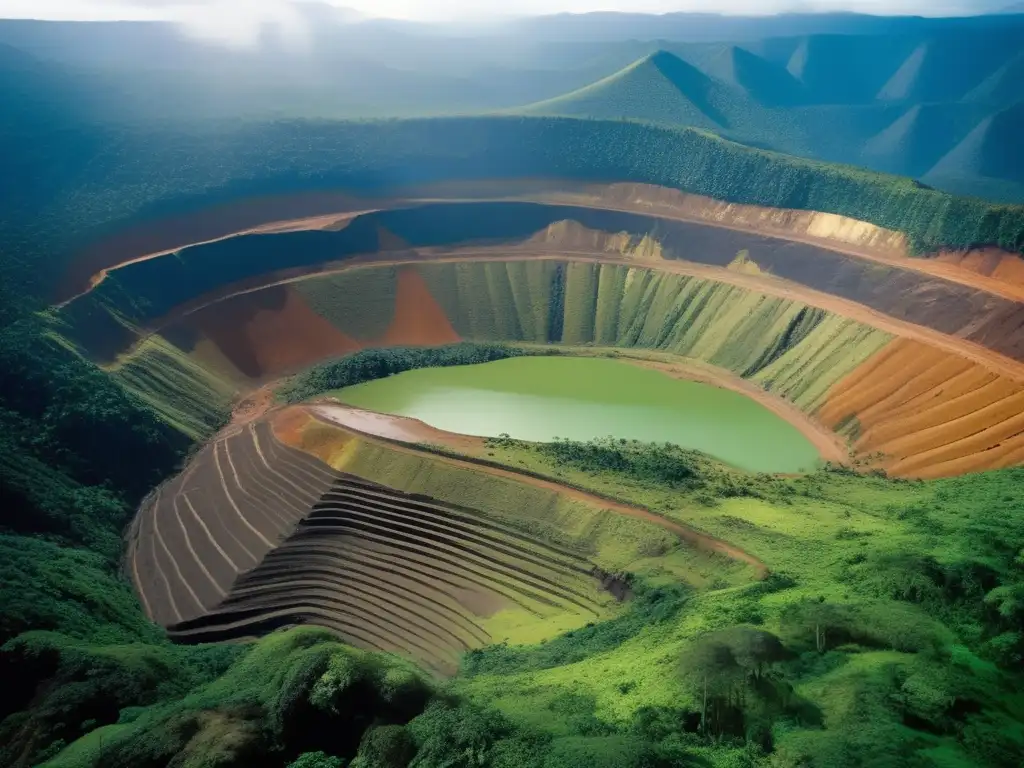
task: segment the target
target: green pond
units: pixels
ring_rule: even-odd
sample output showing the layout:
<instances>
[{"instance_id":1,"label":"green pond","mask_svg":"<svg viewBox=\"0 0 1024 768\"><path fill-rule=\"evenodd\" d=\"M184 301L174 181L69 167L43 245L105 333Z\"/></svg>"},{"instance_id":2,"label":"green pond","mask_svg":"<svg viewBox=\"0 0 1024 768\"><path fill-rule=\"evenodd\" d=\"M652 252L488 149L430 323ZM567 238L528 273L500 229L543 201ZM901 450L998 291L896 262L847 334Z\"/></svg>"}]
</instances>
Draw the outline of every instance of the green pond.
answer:
<instances>
[{"instance_id":1,"label":"green pond","mask_svg":"<svg viewBox=\"0 0 1024 768\"><path fill-rule=\"evenodd\" d=\"M469 435L496 436L505 433L519 439L544 442L559 438L582 440L609 436L655 442L669 442L704 452L730 464L751 471L788 473L813 469L820 460L815 447L793 425L744 395L707 384L675 379L659 372L611 359L576 357L519 357L484 364L415 370L342 389L333 394L342 402L364 409L416 418L436 428Z\"/></svg>"}]
</instances>

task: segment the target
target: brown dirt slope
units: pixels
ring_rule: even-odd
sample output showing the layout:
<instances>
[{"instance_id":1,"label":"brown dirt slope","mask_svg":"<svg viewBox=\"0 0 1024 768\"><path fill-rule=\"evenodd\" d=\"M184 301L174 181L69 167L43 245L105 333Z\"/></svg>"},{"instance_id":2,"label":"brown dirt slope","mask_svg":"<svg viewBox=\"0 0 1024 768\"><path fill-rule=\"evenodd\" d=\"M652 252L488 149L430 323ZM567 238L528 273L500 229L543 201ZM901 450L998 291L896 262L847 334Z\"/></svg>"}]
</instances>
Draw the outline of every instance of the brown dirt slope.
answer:
<instances>
[{"instance_id":1,"label":"brown dirt slope","mask_svg":"<svg viewBox=\"0 0 1024 768\"><path fill-rule=\"evenodd\" d=\"M301 294L288 283L242 293L211 304L187 315L168 329L168 337L198 360L215 368L230 367L221 373L257 383L285 376L324 360L359 350L365 345L313 310ZM368 347L435 345L457 342L460 338L442 309L431 295L420 272L410 267L399 270L392 318L383 335L364 344Z\"/></svg>"},{"instance_id":2,"label":"brown dirt slope","mask_svg":"<svg viewBox=\"0 0 1024 768\"><path fill-rule=\"evenodd\" d=\"M187 317L183 324L189 331L212 342L229 362L247 378L259 381L294 372L327 358L343 355L361 348L362 344L337 329L310 308L299 294L288 286L276 286L250 295L244 300L219 302Z\"/></svg>"},{"instance_id":3,"label":"brown dirt slope","mask_svg":"<svg viewBox=\"0 0 1024 768\"><path fill-rule=\"evenodd\" d=\"M600 614L594 568L581 556L547 544L491 520L481 512L407 494L349 475L340 475L282 545L270 552L257 568L239 577L230 594L211 613L171 628L172 638L194 642L231 639L289 624L315 623L335 630L348 641L360 647L403 654L440 673L454 673L462 652L491 642L491 638L477 620L511 603L539 616L547 609L572 611L595 618Z\"/></svg>"},{"instance_id":4,"label":"brown dirt slope","mask_svg":"<svg viewBox=\"0 0 1024 768\"><path fill-rule=\"evenodd\" d=\"M628 504L562 484L556 480L518 472L511 468L499 467L485 462L437 455L434 460L456 467L470 471L513 480L564 495L600 509L608 509L620 514L640 519L670 531L683 541L704 551L725 556L752 566L762 578L767 574L767 567L760 561L738 547L697 530L672 521L645 508ZM314 418L335 426L340 426L352 431L357 431L357 426L375 426L372 421L351 418L351 409L345 406L319 404L308 406L306 410ZM403 440L395 440L368 432L360 432L365 438L385 440L393 449L418 454L422 452L411 446L397 446Z\"/></svg>"},{"instance_id":5,"label":"brown dirt slope","mask_svg":"<svg viewBox=\"0 0 1024 768\"><path fill-rule=\"evenodd\" d=\"M860 453L883 453L882 466L897 476L938 477L1010 466L1024 462L1024 384L968 359L906 337L894 340L835 386L817 415L825 424L849 433Z\"/></svg>"},{"instance_id":6,"label":"brown dirt slope","mask_svg":"<svg viewBox=\"0 0 1024 768\"><path fill-rule=\"evenodd\" d=\"M667 188L635 183L592 184L550 179L456 182L392 190L386 197L360 199L341 193L315 193L245 200L178 217L140 224L87 248L75 260L56 299L61 302L94 286L108 270L133 261L164 255L182 247L247 233L332 228L343 217L428 202L445 201L519 201L582 206L602 210L635 212L674 220L705 224L728 230L757 233L790 242L816 245L873 262L914 271L1013 300L1022 300L1022 287L1017 271L1022 261L1018 255L986 248L985 259L996 257L1007 266L1000 270L975 269L971 258L963 259L940 253L938 258L908 258L905 235L864 222L833 214L728 203Z\"/></svg>"},{"instance_id":7,"label":"brown dirt slope","mask_svg":"<svg viewBox=\"0 0 1024 768\"><path fill-rule=\"evenodd\" d=\"M183 473L157 490L141 507L129 535L128 566L145 611L178 642L213 642L256 636L283 626L310 623L333 629L348 642L359 647L402 654L443 675L455 671L460 653L493 641L479 620L510 606L540 619L557 614L579 614L581 622L601 616L607 596L600 595L602 573L581 555L490 518L484 511L461 507L389 488L336 470L314 456L280 442L267 418L228 428L193 459Z\"/></svg>"},{"instance_id":8,"label":"brown dirt slope","mask_svg":"<svg viewBox=\"0 0 1024 768\"><path fill-rule=\"evenodd\" d=\"M395 301L395 313L391 324L385 334L372 346L420 345L425 346L445 344L459 341L460 337L453 328L446 314L431 294L422 275L413 266L399 269L397 295Z\"/></svg>"},{"instance_id":9,"label":"brown dirt slope","mask_svg":"<svg viewBox=\"0 0 1024 768\"><path fill-rule=\"evenodd\" d=\"M932 266L936 273L954 275L965 271L975 275L979 284L988 287L995 283L1014 293L1018 301L1024 301L1024 259L1017 255L995 248L983 248L964 251L944 251L935 255Z\"/></svg>"},{"instance_id":10,"label":"brown dirt slope","mask_svg":"<svg viewBox=\"0 0 1024 768\"><path fill-rule=\"evenodd\" d=\"M279 443L265 422L227 428L198 454L181 474L159 488L141 507L130 533L129 568L148 617L167 627L205 614L227 597L238 574L255 567L270 550L281 543L334 481L336 474L308 455Z\"/></svg>"}]
</instances>

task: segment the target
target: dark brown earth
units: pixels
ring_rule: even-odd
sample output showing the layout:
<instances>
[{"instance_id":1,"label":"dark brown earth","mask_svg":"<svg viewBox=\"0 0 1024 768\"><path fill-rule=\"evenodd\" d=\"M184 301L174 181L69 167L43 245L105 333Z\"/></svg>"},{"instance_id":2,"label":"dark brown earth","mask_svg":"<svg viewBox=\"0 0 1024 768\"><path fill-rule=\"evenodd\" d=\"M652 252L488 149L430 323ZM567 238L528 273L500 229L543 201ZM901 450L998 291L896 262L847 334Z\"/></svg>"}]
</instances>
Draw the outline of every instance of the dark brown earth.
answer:
<instances>
[{"instance_id":1,"label":"dark brown earth","mask_svg":"<svg viewBox=\"0 0 1024 768\"><path fill-rule=\"evenodd\" d=\"M302 297L288 286L279 286L251 295L248 301L221 302L211 306L204 312L191 315L182 326L193 334L211 340L240 373L255 381L263 381L300 370L324 359L343 355L363 348L359 342L343 333L307 306Z\"/></svg>"}]
</instances>

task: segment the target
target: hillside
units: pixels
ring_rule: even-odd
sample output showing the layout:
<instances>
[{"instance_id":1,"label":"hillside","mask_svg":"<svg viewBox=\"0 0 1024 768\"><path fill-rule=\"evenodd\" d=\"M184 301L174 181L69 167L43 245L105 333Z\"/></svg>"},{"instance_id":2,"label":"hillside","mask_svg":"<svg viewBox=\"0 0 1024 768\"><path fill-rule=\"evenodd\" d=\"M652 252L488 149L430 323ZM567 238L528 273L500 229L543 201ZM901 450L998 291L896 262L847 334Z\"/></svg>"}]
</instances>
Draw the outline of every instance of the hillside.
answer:
<instances>
[{"instance_id":1,"label":"hillside","mask_svg":"<svg viewBox=\"0 0 1024 768\"><path fill-rule=\"evenodd\" d=\"M1024 131L1024 102L987 118L979 124L934 165L923 177L925 181L939 185L952 183L951 179L966 184L975 183L978 178L994 179L993 184L1001 183L1008 189L1024 189L1024 155L1016 138Z\"/></svg>"},{"instance_id":2,"label":"hillside","mask_svg":"<svg viewBox=\"0 0 1024 768\"><path fill-rule=\"evenodd\" d=\"M198 121L437 116L517 111L533 114L635 119L702 128L742 143L814 159L923 176L974 127L1024 98L1020 77L1024 16L947 19L900 18L880 20L850 14L782 15L771 20L670 14L653 24L649 17L611 14L545 18L475 30L341 17L315 5L303 6L308 38L300 53L270 36L257 47L226 50L211 41L188 37L171 25L133 22L92 25L87 32L76 24L0 21L0 42L71 78L76 85L70 101L45 84L30 90L57 110L77 100L89 121L106 124L188 125ZM984 175L967 166L935 175L944 190L1018 203L1017 180ZM915 157L914 163L879 134L914 107L940 114L936 128L911 132L897 143ZM636 23L635 35L623 31Z\"/></svg>"},{"instance_id":3,"label":"hillside","mask_svg":"<svg viewBox=\"0 0 1024 768\"><path fill-rule=\"evenodd\" d=\"M560 115L614 119L630 118L666 124L676 124L707 128L728 126L727 120L716 105L721 99L716 83L709 77L671 53L659 51L641 59L620 72L585 88L558 98L533 105L522 110L527 114Z\"/></svg>"},{"instance_id":4,"label":"hillside","mask_svg":"<svg viewBox=\"0 0 1024 768\"><path fill-rule=\"evenodd\" d=\"M1020 78L1014 76L1021 64L1019 36L977 32L921 38L902 36L870 37L824 35L793 39L766 40L744 46L676 46L648 55L609 77L561 97L526 106L523 113L633 119L707 129L741 143L819 159L861 165L882 171L929 178L938 188L1005 201L1021 201L1018 186L1024 179L1014 165L998 169L972 161L972 150L955 151L968 134L1024 98Z\"/></svg>"},{"instance_id":5,"label":"hillside","mask_svg":"<svg viewBox=\"0 0 1024 768\"><path fill-rule=\"evenodd\" d=\"M50 251L70 260L92 246L105 252L96 258L115 260L88 264L80 282L117 260L115 252L100 245L112 232L171 219L212 206L301 191L317 193L340 188L371 196L410 186L453 180L559 178L589 181L612 177L654 184L734 202L841 214L905 233L919 252L993 244L1010 251L1021 251L1022 208L950 196L902 178L817 163L752 149L693 129L664 128L633 122L513 116L373 122L282 122L249 125L237 130L151 133L160 139L149 142L129 130L118 135L117 153L104 149L91 158L90 173L77 178L73 209L44 208L45 215L64 222L64 228L49 231ZM905 203L898 206L885 204L894 195ZM105 183L103 197L89 194ZM256 162L271 156L273 164Z\"/></svg>"},{"instance_id":6,"label":"hillside","mask_svg":"<svg viewBox=\"0 0 1024 768\"><path fill-rule=\"evenodd\" d=\"M742 89L748 97L765 106L789 106L808 101L804 86L787 69L778 63L769 61L742 47L732 45L724 46L705 60L701 69L713 78Z\"/></svg>"},{"instance_id":7,"label":"hillside","mask_svg":"<svg viewBox=\"0 0 1024 768\"><path fill-rule=\"evenodd\" d=\"M956 147L979 125L978 120L985 112L955 106L931 104L913 106L901 115L890 125L867 140L864 145L862 159L864 165L899 175L921 177L929 173L950 152L949 147ZM974 168L974 175L983 175L980 168Z\"/></svg>"}]
</instances>

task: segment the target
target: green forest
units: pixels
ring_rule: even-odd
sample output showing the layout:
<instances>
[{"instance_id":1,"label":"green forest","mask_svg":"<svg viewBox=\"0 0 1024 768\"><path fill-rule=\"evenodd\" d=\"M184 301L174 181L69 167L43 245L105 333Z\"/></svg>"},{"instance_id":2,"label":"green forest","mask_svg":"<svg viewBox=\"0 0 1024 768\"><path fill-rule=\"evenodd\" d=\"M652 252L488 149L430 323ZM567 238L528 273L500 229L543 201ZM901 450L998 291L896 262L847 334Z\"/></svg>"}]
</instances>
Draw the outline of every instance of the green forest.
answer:
<instances>
[{"instance_id":1,"label":"green forest","mask_svg":"<svg viewBox=\"0 0 1024 768\"><path fill-rule=\"evenodd\" d=\"M526 354L526 350L501 344L464 342L436 347L394 347L365 350L314 366L289 380L276 390L277 396L286 402L295 403L306 401L324 393L418 368L480 364Z\"/></svg>"},{"instance_id":2,"label":"green forest","mask_svg":"<svg viewBox=\"0 0 1024 768\"><path fill-rule=\"evenodd\" d=\"M481 766L560 768L591 762L609 766L912 765L1015 766L1024 743L1019 671L1024 653L1024 530L1020 469L923 484L862 476L834 467L797 479L744 475L679 448L611 440L533 446L500 437L491 441L492 460L659 509L692 508L704 529L728 536L773 565L769 576L739 588L698 591L681 584L646 582L624 574L633 594L623 613L535 646L494 645L466 654L460 675L444 684L399 661L349 649L324 630L309 628L277 632L252 645L172 646L145 620L111 558L37 538L3 537L5 582L23 585L16 595L4 589L5 638L0 658L9 685L3 729L4 764L62 766L186 766ZM792 527L770 530L761 516L773 509L785 509ZM829 549L829 556L806 557L807 547ZM39 679L50 681L41 697L35 688ZM431 354L450 359L452 349Z\"/></svg>"}]
</instances>

